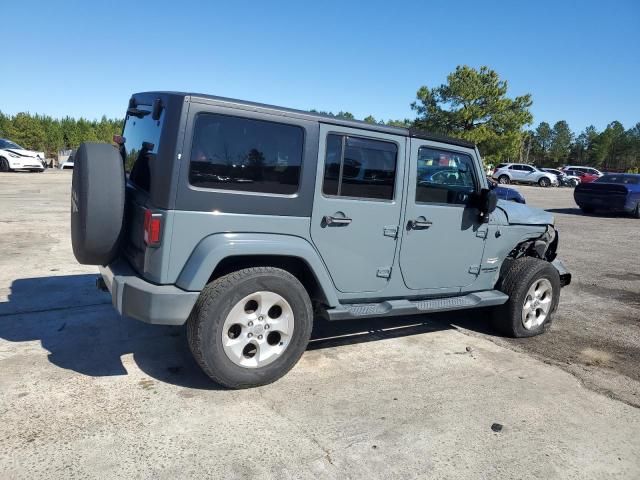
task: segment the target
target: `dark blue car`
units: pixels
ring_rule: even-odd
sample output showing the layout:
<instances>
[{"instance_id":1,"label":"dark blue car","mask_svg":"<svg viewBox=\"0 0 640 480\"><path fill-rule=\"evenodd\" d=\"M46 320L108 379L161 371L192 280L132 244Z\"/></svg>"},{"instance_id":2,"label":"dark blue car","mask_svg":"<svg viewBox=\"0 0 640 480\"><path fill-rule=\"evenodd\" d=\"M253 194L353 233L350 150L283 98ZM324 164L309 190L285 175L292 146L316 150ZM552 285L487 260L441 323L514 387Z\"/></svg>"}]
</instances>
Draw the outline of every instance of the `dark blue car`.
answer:
<instances>
[{"instance_id":1,"label":"dark blue car","mask_svg":"<svg viewBox=\"0 0 640 480\"><path fill-rule=\"evenodd\" d=\"M586 213L591 213L597 210L604 210L612 212L629 213L633 215L637 218L640 218L640 174L607 174L590 183L583 183L577 186L574 192L574 198L578 206Z\"/></svg>"},{"instance_id":2,"label":"dark blue car","mask_svg":"<svg viewBox=\"0 0 640 480\"><path fill-rule=\"evenodd\" d=\"M489 185L491 189L495 192L498 198L504 200L511 201L522 204L526 204L526 201L523 195L515 189L501 186L496 182L489 180Z\"/></svg>"}]
</instances>

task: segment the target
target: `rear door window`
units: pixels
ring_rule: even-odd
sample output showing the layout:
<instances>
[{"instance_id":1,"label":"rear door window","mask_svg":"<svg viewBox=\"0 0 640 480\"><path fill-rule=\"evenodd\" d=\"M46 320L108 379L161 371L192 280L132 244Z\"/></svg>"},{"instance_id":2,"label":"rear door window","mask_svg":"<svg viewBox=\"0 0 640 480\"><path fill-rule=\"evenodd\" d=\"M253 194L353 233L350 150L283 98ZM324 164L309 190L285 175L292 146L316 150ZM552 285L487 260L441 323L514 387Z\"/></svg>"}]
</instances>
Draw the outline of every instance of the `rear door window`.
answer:
<instances>
[{"instance_id":1,"label":"rear door window","mask_svg":"<svg viewBox=\"0 0 640 480\"><path fill-rule=\"evenodd\" d=\"M394 188L398 147L395 143L345 135L329 134L327 138L327 144L323 185L323 191L325 195L356 198L384 200L392 200L394 196Z\"/></svg>"},{"instance_id":2,"label":"rear door window","mask_svg":"<svg viewBox=\"0 0 640 480\"><path fill-rule=\"evenodd\" d=\"M304 132L301 127L267 121L216 114L202 113L196 118L190 162L189 181L191 185L204 188L291 195L298 191L304 143Z\"/></svg>"}]
</instances>

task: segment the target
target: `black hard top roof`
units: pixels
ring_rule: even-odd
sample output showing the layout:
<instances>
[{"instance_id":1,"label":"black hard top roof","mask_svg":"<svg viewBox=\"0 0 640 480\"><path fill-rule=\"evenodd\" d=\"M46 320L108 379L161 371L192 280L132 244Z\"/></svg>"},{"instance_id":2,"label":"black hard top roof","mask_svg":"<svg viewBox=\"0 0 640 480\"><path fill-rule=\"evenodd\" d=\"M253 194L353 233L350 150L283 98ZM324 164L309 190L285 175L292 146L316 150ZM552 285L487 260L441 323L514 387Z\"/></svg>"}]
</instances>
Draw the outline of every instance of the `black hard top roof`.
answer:
<instances>
[{"instance_id":1,"label":"black hard top roof","mask_svg":"<svg viewBox=\"0 0 640 480\"><path fill-rule=\"evenodd\" d=\"M367 130L428 140L474 149L475 144L466 140L435 134L412 128L397 127L371 123L358 120L349 120L318 113L241 100L204 94L166 91L167 92L142 92L133 96L141 95L148 96L154 94L170 95L183 97L190 102L210 104L263 112L303 119L316 120L324 123Z\"/></svg>"}]
</instances>

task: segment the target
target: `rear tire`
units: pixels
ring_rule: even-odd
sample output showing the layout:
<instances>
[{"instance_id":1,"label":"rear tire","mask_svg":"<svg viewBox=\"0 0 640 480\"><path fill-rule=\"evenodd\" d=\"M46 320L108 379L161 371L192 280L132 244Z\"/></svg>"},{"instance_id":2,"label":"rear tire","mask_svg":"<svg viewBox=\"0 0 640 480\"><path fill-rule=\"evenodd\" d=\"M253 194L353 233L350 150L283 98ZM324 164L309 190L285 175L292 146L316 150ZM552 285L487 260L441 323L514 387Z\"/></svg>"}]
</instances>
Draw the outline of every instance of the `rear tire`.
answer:
<instances>
[{"instance_id":1,"label":"rear tire","mask_svg":"<svg viewBox=\"0 0 640 480\"><path fill-rule=\"evenodd\" d=\"M234 272L210 282L202 291L187 321L187 337L192 354L202 369L212 380L225 387L233 389L253 387L272 383L286 374L298 361L307 347L313 324L313 309L308 293L298 279L285 270L272 267L253 267Z\"/></svg>"},{"instance_id":2,"label":"rear tire","mask_svg":"<svg viewBox=\"0 0 640 480\"><path fill-rule=\"evenodd\" d=\"M0 157L0 172L10 172L11 170L8 160L3 157Z\"/></svg>"},{"instance_id":3,"label":"rear tire","mask_svg":"<svg viewBox=\"0 0 640 480\"><path fill-rule=\"evenodd\" d=\"M634 218L639 219L640 219L640 201L636 206L636 208L633 213Z\"/></svg>"},{"instance_id":4,"label":"rear tire","mask_svg":"<svg viewBox=\"0 0 640 480\"><path fill-rule=\"evenodd\" d=\"M540 187L548 187L552 184L551 183L549 179L545 177L543 177L539 179L538 183Z\"/></svg>"},{"instance_id":5,"label":"rear tire","mask_svg":"<svg viewBox=\"0 0 640 480\"><path fill-rule=\"evenodd\" d=\"M503 274L498 286L501 291L509 296L509 300L504 304L494 309L492 319L495 328L504 335L515 338L536 336L544 332L550 324L557 308L561 289L559 274L552 264L544 260L531 257L523 257L506 264Z\"/></svg>"},{"instance_id":6,"label":"rear tire","mask_svg":"<svg viewBox=\"0 0 640 480\"><path fill-rule=\"evenodd\" d=\"M506 175L501 175L498 179L498 181L499 183L504 185L506 184L510 184L510 178Z\"/></svg>"}]
</instances>

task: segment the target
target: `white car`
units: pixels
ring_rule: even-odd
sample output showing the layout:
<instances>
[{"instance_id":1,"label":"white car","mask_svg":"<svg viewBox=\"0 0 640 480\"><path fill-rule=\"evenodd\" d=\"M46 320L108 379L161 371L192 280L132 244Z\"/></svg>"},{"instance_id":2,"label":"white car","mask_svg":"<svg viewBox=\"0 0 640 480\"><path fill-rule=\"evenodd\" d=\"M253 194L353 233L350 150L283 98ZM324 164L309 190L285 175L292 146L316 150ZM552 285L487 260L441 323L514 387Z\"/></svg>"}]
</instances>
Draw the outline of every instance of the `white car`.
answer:
<instances>
[{"instance_id":1,"label":"white car","mask_svg":"<svg viewBox=\"0 0 640 480\"><path fill-rule=\"evenodd\" d=\"M569 174L557 169L551 168L542 168L542 170L552 174L556 175L560 186L566 186L575 187L581 183L581 178L578 176Z\"/></svg>"},{"instance_id":2,"label":"white car","mask_svg":"<svg viewBox=\"0 0 640 480\"><path fill-rule=\"evenodd\" d=\"M0 139L0 172L8 172L14 170L27 170L40 172L44 171L44 166L43 161L45 157L43 152L39 152L28 150L13 142L5 139Z\"/></svg>"},{"instance_id":3,"label":"white car","mask_svg":"<svg viewBox=\"0 0 640 480\"><path fill-rule=\"evenodd\" d=\"M513 182L520 183L526 183L537 184L542 187L548 187L552 185L558 185L558 180L556 175L543 171L531 165L516 163L502 163L497 166L492 175L492 178L502 184L508 184Z\"/></svg>"},{"instance_id":4,"label":"white car","mask_svg":"<svg viewBox=\"0 0 640 480\"><path fill-rule=\"evenodd\" d=\"M60 164L59 169L62 170L68 169L72 169L74 168L74 164L73 157L70 157L69 159Z\"/></svg>"}]
</instances>

